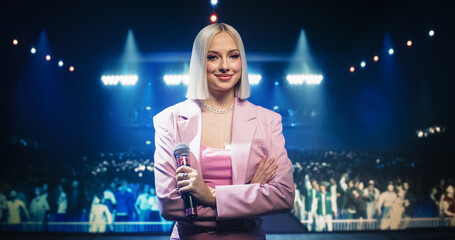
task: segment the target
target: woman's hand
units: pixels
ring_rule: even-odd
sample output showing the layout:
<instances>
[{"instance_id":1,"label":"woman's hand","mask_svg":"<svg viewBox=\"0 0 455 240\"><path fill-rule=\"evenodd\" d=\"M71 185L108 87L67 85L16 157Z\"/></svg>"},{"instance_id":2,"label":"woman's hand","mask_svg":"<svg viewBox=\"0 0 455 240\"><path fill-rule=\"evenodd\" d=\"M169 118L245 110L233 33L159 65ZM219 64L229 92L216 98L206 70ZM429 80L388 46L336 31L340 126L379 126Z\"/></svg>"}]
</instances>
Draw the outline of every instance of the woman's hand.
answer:
<instances>
[{"instance_id":1,"label":"woman's hand","mask_svg":"<svg viewBox=\"0 0 455 240\"><path fill-rule=\"evenodd\" d=\"M208 187L205 183L202 177L198 172L198 171L190 167L186 166L182 166L176 169L176 176L177 186L180 193L188 193L192 195L192 197L196 198L199 202L212 205L216 205L216 194L215 189Z\"/></svg>"},{"instance_id":2,"label":"woman's hand","mask_svg":"<svg viewBox=\"0 0 455 240\"><path fill-rule=\"evenodd\" d=\"M264 184L270 181L271 177L276 173L276 169L278 168L278 165L273 163L275 163L275 159L273 158L269 160L266 163L266 156L264 156L261 160L258 167L255 172L252 181L251 179L251 183L255 183Z\"/></svg>"}]
</instances>

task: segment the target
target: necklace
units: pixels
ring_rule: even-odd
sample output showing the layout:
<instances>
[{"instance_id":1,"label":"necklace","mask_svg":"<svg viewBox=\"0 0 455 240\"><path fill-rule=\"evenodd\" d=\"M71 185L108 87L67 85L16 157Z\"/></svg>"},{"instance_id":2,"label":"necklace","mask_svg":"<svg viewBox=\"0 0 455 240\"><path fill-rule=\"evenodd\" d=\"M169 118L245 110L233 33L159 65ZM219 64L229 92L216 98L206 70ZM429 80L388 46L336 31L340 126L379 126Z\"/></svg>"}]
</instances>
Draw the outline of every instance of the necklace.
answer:
<instances>
[{"instance_id":1,"label":"necklace","mask_svg":"<svg viewBox=\"0 0 455 240\"><path fill-rule=\"evenodd\" d=\"M203 107L210 111L218 114L222 114L227 113L234 109L234 104L230 107L223 110L218 110L214 109L206 104L203 99L202 101L201 99L201 103Z\"/></svg>"}]
</instances>

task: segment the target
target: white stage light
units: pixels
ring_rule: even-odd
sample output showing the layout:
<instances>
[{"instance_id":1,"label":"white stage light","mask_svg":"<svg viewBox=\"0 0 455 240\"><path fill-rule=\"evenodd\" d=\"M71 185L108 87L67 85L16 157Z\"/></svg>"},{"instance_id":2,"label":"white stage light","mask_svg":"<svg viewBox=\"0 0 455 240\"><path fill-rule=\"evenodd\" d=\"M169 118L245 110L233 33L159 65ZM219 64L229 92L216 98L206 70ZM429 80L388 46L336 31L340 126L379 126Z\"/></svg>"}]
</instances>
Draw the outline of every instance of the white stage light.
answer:
<instances>
[{"instance_id":1,"label":"white stage light","mask_svg":"<svg viewBox=\"0 0 455 240\"><path fill-rule=\"evenodd\" d=\"M136 75L124 75L120 77L120 83L123 85L127 85L132 86L130 85L135 85L138 80L138 76Z\"/></svg>"},{"instance_id":2,"label":"white stage light","mask_svg":"<svg viewBox=\"0 0 455 240\"><path fill-rule=\"evenodd\" d=\"M134 85L136 84L138 80L138 76L136 75L103 75L101 78L102 81L104 85L117 85L119 82L121 85L128 86Z\"/></svg>"},{"instance_id":3,"label":"white stage light","mask_svg":"<svg viewBox=\"0 0 455 240\"><path fill-rule=\"evenodd\" d=\"M150 111L148 110L151 110L151 108L152 107L148 106L147 105L146 110Z\"/></svg>"},{"instance_id":4,"label":"white stage light","mask_svg":"<svg viewBox=\"0 0 455 240\"><path fill-rule=\"evenodd\" d=\"M189 75L185 74L175 74L171 75L165 75L164 74L163 79L166 85L180 85L182 82L184 85L188 85L189 79Z\"/></svg>"},{"instance_id":5,"label":"white stage light","mask_svg":"<svg viewBox=\"0 0 455 240\"><path fill-rule=\"evenodd\" d=\"M212 0L210 1L212 6L216 6L218 4L218 0Z\"/></svg>"},{"instance_id":6,"label":"white stage light","mask_svg":"<svg viewBox=\"0 0 455 240\"><path fill-rule=\"evenodd\" d=\"M363 60L360 64L360 65L363 69L366 65L366 62L364 61Z\"/></svg>"},{"instance_id":7,"label":"white stage light","mask_svg":"<svg viewBox=\"0 0 455 240\"><path fill-rule=\"evenodd\" d=\"M389 55L393 55L394 53L394 49L392 48L391 47L388 51Z\"/></svg>"},{"instance_id":8,"label":"white stage light","mask_svg":"<svg viewBox=\"0 0 455 240\"><path fill-rule=\"evenodd\" d=\"M60 60L58 63L58 66L61 67L64 65L63 61Z\"/></svg>"},{"instance_id":9,"label":"white stage light","mask_svg":"<svg viewBox=\"0 0 455 240\"><path fill-rule=\"evenodd\" d=\"M250 85L258 85L260 82L262 78L263 77L259 74L249 74L248 76Z\"/></svg>"},{"instance_id":10,"label":"white stage light","mask_svg":"<svg viewBox=\"0 0 455 240\"><path fill-rule=\"evenodd\" d=\"M30 54L35 54L36 52L36 48L32 47L30 51L32 53Z\"/></svg>"},{"instance_id":11,"label":"white stage light","mask_svg":"<svg viewBox=\"0 0 455 240\"><path fill-rule=\"evenodd\" d=\"M435 33L435 31L434 30L430 30L428 34L429 34L430 37L433 37Z\"/></svg>"},{"instance_id":12,"label":"white stage light","mask_svg":"<svg viewBox=\"0 0 455 240\"><path fill-rule=\"evenodd\" d=\"M286 78L290 85L301 85L305 83L305 84L310 85L319 85L323 79L323 75L311 74L291 74L286 76Z\"/></svg>"},{"instance_id":13,"label":"white stage light","mask_svg":"<svg viewBox=\"0 0 455 240\"><path fill-rule=\"evenodd\" d=\"M422 138L424 136L424 132L420 130L416 132L418 133L417 134L418 138Z\"/></svg>"}]
</instances>

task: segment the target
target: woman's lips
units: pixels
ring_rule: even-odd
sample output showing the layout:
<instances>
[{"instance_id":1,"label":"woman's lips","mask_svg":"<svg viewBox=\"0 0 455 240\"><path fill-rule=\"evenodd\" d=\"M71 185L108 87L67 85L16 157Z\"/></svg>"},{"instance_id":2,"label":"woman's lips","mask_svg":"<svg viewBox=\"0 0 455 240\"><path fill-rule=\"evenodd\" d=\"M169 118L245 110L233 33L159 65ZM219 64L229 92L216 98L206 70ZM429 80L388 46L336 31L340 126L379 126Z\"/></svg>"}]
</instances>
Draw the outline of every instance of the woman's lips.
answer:
<instances>
[{"instance_id":1,"label":"woman's lips","mask_svg":"<svg viewBox=\"0 0 455 240\"><path fill-rule=\"evenodd\" d=\"M222 74L224 75L216 75L217 78L221 80L226 81L231 79L233 75L228 75Z\"/></svg>"}]
</instances>

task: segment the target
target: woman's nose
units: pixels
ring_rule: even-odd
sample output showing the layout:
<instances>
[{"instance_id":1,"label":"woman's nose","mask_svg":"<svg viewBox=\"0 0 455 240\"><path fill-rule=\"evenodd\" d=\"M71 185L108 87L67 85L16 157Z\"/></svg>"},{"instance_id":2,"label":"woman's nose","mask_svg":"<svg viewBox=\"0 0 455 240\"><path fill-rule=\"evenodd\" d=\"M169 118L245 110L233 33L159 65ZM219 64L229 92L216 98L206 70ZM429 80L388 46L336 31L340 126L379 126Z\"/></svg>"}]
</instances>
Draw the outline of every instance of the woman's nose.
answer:
<instances>
[{"instance_id":1,"label":"woman's nose","mask_svg":"<svg viewBox=\"0 0 455 240\"><path fill-rule=\"evenodd\" d=\"M229 66L226 59L224 59L220 62L219 69L221 72L225 72L229 71Z\"/></svg>"}]
</instances>

